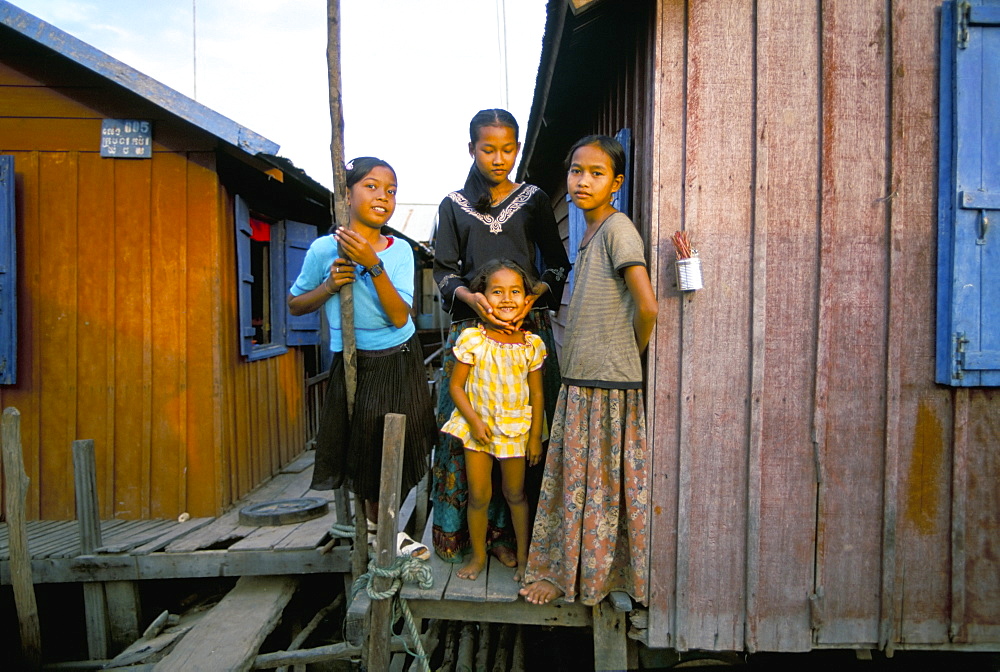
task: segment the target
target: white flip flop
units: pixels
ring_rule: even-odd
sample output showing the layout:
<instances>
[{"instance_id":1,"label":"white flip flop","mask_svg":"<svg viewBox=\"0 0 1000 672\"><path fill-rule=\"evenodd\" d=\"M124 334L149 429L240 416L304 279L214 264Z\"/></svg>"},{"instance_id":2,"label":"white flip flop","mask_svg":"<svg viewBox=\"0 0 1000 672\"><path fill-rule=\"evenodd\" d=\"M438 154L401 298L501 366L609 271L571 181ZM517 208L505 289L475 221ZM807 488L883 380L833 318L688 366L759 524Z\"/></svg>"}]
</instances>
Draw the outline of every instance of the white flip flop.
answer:
<instances>
[{"instance_id":1,"label":"white flip flop","mask_svg":"<svg viewBox=\"0 0 1000 672\"><path fill-rule=\"evenodd\" d=\"M423 544L414 540L404 532L397 533L397 555L401 557L410 557L422 560L428 560L430 557L430 550Z\"/></svg>"}]
</instances>

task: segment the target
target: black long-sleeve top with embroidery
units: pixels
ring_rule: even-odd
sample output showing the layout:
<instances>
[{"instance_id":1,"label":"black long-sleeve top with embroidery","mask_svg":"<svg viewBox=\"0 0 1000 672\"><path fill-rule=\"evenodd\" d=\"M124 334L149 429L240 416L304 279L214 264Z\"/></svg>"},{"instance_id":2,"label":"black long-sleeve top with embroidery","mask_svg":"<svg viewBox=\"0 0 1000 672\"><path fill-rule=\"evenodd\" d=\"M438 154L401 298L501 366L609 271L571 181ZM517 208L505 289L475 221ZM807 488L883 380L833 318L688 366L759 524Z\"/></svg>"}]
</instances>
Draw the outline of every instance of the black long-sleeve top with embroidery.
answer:
<instances>
[{"instance_id":1,"label":"black long-sleeve top with embroidery","mask_svg":"<svg viewBox=\"0 0 1000 672\"><path fill-rule=\"evenodd\" d=\"M548 195L538 187L525 183L514 189L508 197L485 213L477 212L462 191L453 192L444 198L439 207L439 217L435 242L434 277L446 308L456 320L476 317L474 312L464 301L455 301L455 292L461 286L467 287L484 264L494 259L510 259L531 270L550 288L534 305L557 310L561 301L564 284L571 266L560 237Z\"/></svg>"}]
</instances>

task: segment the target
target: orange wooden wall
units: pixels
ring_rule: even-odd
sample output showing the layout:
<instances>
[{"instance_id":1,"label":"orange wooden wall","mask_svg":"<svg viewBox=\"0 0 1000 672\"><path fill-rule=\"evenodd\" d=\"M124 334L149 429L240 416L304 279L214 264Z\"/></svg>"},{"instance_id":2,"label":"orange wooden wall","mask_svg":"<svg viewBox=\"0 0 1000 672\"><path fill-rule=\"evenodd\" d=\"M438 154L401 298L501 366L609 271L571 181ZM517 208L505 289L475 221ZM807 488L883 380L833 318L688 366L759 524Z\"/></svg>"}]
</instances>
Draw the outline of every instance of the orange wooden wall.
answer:
<instances>
[{"instance_id":1,"label":"orange wooden wall","mask_svg":"<svg viewBox=\"0 0 1000 672\"><path fill-rule=\"evenodd\" d=\"M238 353L234 239L231 200L215 171L215 139L109 86L82 85L70 76L55 85L41 82L13 67L0 64L0 153L14 154L17 189L19 340L18 385L0 387L0 406L19 408L24 457L31 484L27 501L31 518L66 519L74 517L71 441L95 439L97 476L102 517L172 518L185 511L195 516L215 515L300 452L304 445L303 358L299 351L249 364ZM102 159L98 154L101 118L153 118L155 151L151 160Z\"/></svg>"}]
</instances>

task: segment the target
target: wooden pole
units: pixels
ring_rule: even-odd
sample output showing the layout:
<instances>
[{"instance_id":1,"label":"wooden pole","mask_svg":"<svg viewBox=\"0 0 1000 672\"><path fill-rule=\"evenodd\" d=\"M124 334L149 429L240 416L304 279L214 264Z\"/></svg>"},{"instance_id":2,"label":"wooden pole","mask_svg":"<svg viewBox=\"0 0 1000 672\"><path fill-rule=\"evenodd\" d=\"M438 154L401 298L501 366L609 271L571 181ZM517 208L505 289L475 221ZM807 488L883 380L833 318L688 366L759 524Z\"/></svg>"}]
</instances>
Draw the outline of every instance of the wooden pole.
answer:
<instances>
[{"instance_id":1,"label":"wooden pole","mask_svg":"<svg viewBox=\"0 0 1000 672\"><path fill-rule=\"evenodd\" d=\"M24 470L20 429L20 415L17 409L11 407L4 410L2 418L2 460L6 477L5 500L9 539L10 571L19 626L23 662L28 669L39 669L41 662L41 639L39 618L33 585L31 562L26 526L25 506L26 496L30 481Z\"/></svg>"},{"instance_id":2,"label":"wooden pole","mask_svg":"<svg viewBox=\"0 0 1000 672\"><path fill-rule=\"evenodd\" d=\"M93 555L96 548L100 547L102 543L96 485L96 469L93 440L75 440L72 445L76 510L80 533L81 555ZM107 658L109 635L108 612L104 584L97 582L85 582L83 587L88 653L93 660Z\"/></svg>"},{"instance_id":3,"label":"wooden pole","mask_svg":"<svg viewBox=\"0 0 1000 672\"><path fill-rule=\"evenodd\" d=\"M331 124L331 154L333 177L332 213L333 217L332 227L349 225L349 215L346 200L346 173L344 147L344 126L342 102L340 20L340 0L328 0L328 46L327 51ZM348 284L340 289L341 329L343 344L342 354L344 365L348 418L352 417L356 390L356 344L354 328L353 287ZM364 511L364 502L355 501L355 540L352 558L352 570L355 578L364 573L367 565L367 526Z\"/></svg>"},{"instance_id":4,"label":"wooden pole","mask_svg":"<svg viewBox=\"0 0 1000 672\"><path fill-rule=\"evenodd\" d=\"M403 461L406 415L390 413L385 416L381 478L379 498L378 554L376 560L377 566L388 569L396 560L396 531L399 508ZM375 670L389 670L392 620L392 599L372 600L368 669ZM391 582L388 578L375 577L373 581L374 589L380 592L386 590Z\"/></svg>"}]
</instances>

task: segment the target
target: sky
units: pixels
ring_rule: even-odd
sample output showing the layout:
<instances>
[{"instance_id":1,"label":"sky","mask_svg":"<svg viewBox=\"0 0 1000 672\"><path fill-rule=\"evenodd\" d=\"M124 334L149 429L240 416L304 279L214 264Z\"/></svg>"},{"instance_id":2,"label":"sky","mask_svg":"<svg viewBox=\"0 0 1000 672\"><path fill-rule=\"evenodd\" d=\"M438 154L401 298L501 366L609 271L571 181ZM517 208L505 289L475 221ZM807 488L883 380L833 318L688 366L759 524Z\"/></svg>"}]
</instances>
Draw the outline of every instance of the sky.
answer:
<instances>
[{"instance_id":1,"label":"sky","mask_svg":"<svg viewBox=\"0 0 1000 672\"><path fill-rule=\"evenodd\" d=\"M436 204L450 191L461 187L471 164L468 149L468 123L477 110L502 106L513 113L521 126L522 140L527 128L544 30L546 0L341 0L342 79L346 158L371 154L387 160L398 172L398 202ZM327 0L12 0L13 4L280 145L279 153L326 187L332 187L330 114L326 46Z\"/></svg>"}]
</instances>

